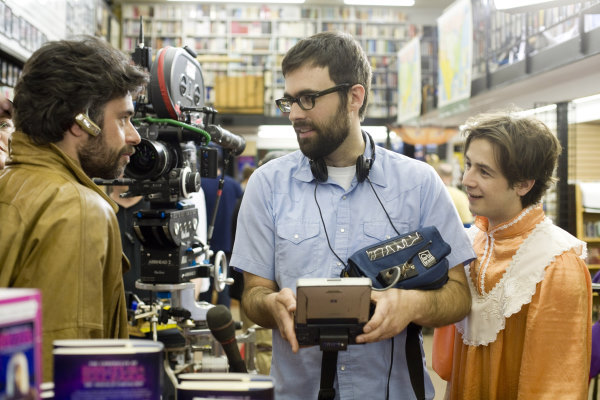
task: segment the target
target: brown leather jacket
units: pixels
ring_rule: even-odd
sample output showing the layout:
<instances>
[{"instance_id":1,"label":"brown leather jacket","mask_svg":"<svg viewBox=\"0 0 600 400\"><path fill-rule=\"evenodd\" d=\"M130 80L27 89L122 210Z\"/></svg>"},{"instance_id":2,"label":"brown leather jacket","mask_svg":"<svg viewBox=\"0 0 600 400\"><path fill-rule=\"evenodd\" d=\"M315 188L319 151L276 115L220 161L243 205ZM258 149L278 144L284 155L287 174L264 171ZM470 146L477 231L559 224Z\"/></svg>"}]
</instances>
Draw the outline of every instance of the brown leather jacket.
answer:
<instances>
[{"instance_id":1,"label":"brown leather jacket","mask_svg":"<svg viewBox=\"0 0 600 400\"><path fill-rule=\"evenodd\" d=\"M0 172L0 287L40 288L42 295L42 309L43 381L52 381L52 342L58 339L93 338L124 338L128 336L126 308L122 277L123 259L119 227L116 217L117 206L81 169L76 163L55 145L38 146L32 143L27 135L16 131L12 138L11 159L4 171Z\"/></svg>"}]
</instances>

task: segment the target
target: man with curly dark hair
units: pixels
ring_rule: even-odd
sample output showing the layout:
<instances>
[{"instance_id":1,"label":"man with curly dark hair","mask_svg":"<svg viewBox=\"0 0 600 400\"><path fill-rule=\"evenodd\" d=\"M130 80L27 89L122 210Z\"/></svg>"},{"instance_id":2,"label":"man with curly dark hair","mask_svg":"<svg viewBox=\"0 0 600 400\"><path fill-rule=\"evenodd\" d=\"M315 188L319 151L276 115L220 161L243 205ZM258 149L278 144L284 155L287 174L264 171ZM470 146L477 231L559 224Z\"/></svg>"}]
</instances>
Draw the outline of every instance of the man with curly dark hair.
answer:
<instances>
[{"instance_id":1,"label":"man with curly dark hair","mask_svg":"<svg viewBox=\"0 0 600 400\"><path fill-rule=\"evenodd\" d=\"M44 381L52 381L52 348L54 340L60 339L128 337L127 320L122 276L123 260L119 228L115 214L117 206L92 180L92 178L115 178L121 175L140 138L131 121L134 111L132 98L148 81L147 73L132 65L128 58L101 39L87 37L80 40L50 41L34 53L26 63L15 89L13 119L16 130L12 136L10 159L0 177L0 286L39 288L42 295L43 330L42 335Z\"/></svg>"}]
</instances>

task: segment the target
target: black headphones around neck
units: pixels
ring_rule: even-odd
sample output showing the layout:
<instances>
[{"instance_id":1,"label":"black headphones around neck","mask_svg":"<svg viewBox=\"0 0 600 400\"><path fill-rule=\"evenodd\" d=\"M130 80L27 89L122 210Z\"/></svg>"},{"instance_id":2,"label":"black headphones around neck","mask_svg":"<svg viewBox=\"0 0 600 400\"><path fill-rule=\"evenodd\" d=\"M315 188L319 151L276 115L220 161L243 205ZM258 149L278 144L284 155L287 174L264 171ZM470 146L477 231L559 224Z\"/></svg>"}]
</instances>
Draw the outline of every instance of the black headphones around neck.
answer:
<instances>
[{"instance_id":1,"label":"black headphones around neck","mask_svg":"<svg viewBox=\"0 0 600 400\"><path fill-rule=\"evenodd\" d=\"M374 141L370 134L363 130L362 132L364 141L367 141L367 136L369 141L371 149L371 158L366 158L363 152L357 159L356 164L356 175L359 183L364 181L368 176L370 170L375 160L375 146ZM328 178L328 173L327 166L323 158L321 158L314 160L309 160L310 168L315 179L320 182L325 182Z\"/></svg>"}]
</instances>

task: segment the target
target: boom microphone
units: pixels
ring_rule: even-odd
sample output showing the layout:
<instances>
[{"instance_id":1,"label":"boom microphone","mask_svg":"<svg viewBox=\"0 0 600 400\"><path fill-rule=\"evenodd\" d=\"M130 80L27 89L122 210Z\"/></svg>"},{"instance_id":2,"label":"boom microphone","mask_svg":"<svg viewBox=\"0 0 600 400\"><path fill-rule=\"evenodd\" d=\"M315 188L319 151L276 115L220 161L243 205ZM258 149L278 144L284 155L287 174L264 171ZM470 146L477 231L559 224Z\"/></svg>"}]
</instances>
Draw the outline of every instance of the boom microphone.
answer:
<instances>
[{"instance_id":1,"label":"boom microphone","mask_svg":"<svg viewBox=\"0 0 600 400\"><path fill-rule=\"evenodd\" d=\"M223 305L218 305L209 309L206 316L206 320L209 328L214 337L217 339L222 346L226 354L230 367L230 372L236 372L247 373L246 365L242 359L237 343L235 333L235 327L231 313L227 307Z\"/></svg>"}]
</instances>

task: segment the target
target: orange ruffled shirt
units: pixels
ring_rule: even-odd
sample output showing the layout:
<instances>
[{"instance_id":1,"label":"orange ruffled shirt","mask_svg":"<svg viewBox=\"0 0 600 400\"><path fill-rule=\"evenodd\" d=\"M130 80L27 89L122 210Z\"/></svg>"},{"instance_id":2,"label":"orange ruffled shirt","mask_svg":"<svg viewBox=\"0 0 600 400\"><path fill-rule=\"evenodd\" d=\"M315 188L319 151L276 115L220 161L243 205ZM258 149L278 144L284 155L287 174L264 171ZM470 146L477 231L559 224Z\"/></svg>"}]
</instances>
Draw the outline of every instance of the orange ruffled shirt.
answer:
<instances>
[{"instance_id":1,"label":"orange ruffled shirt","mask_svg":"<svg viewBox=\"0 0 600 400\"><path fill-rule=\"evenodd\" d=\"M543 280L537 284L530 302L504 320L504 329L500 330L493 341L486 345L468 345L464 343L462 334L457 330L455 334L452 374L448 389L451 399L496 400L521 399L587 399L591 349L591 316L592 304L591 277L587 266L574 249L558 255L545 269ZM487 294L496 286L504 275L515 254L524 241L545 218L542 206L536 206L525 210L502 228L489 227L487 218L476 217L475 225L481 230L475 235L473 245L478 258L470 264L469 276L477 293L482 296L481 286ZM489 249L491 231L494 239L489 262L481 259Z\"/></svg>"}]
</instances>

